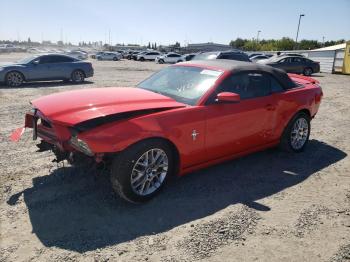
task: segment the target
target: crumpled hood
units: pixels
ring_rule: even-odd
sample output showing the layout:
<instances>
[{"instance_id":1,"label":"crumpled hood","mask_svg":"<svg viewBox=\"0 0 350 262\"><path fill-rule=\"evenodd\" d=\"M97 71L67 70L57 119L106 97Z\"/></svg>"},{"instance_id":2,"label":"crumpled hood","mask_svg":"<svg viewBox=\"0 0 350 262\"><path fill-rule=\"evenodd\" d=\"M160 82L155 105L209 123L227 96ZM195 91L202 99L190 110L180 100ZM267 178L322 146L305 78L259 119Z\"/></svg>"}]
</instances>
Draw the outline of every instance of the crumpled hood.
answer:
<instances>
[{"instance_id":1,"label":"crumpled hood","mask_svg":"<svg viewBox=\"0 0 350 262\"><path fill-rule=\"evenodd\" d=\"M168 97L153 92L138 88L95 88L93 89L77 90L58 93L46 96L36 99L31 102L33 106L37 109L47 118L51 121L65 125L72 126L85 121L114 114L137 111L153 109L172 108L183 107L187 105L178 102Z\"/></svg>"}]
</instances>

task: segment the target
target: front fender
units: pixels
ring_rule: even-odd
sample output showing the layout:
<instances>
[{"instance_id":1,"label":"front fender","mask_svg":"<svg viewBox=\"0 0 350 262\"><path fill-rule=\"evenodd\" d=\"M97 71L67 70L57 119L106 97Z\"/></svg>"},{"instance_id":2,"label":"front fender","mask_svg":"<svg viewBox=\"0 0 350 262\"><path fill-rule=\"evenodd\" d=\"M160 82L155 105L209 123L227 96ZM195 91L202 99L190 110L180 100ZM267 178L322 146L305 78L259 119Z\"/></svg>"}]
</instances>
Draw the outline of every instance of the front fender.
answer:
<instances>
[{"instance_id":1,"label":"front fender","mask_svg":"<svg viewBox=\"0 0 350 262\"><path fill-rule=\"evenodd\" d=\"M167 139L171 141L171 134L167 134L161 127L156 120L147 119L142 121L132 120L128 120L120 122L106 124L85 132L78 134L78 137L86 142L94 153L105 153L118 152L123 150L129 146L139 141L149 138L155 137L159 137Z\"/></svg>"}]
</instances>

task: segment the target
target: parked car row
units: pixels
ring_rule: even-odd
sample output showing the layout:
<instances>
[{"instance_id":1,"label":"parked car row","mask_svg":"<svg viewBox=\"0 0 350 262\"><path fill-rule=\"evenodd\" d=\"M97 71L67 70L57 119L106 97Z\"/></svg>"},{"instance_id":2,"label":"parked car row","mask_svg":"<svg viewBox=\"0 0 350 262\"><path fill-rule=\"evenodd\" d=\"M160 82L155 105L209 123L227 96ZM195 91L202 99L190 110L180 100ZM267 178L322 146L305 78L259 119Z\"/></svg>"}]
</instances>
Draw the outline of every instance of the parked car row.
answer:
<instances>
[{"instance_id":1,"label":"parked car row","mask_svg":"<svg viewBox=\"0 0 350 262\"><path fill-rule=\"evenodd\" d=\"M288 73L294 73L303 74L309 76L320 71L320 67L319 63L306 58L302 54L292 53L279 53L275 54L261 53L254 53L248 54L240 50L232 49L234 50L222 51L206 52L194 54L187 54L183 55L173 52L162 54L160 52L152 50L142 51L133 51L123 52L123 54L115 53L120 55L120 58L118 58L112 55L113 59L104 59L101 57L109 52L103 52L99 60L118 60L121 58L139 61L154 61L161 64L166 63L176 63L194 60L208 60L219 59L232 60L264 64L281 69L282 69Z\"/></svg>"},{"instance_id":2,"label":"parked car row","mask_svg":"<svg viewBox=\"0 0 350 262\"><path fill-rule=\"evenodd\" d=\"M186 54L182 55L174 52L171 52L163 54L157 51L130 51L123 54L123 58L125 58L129 60L144 61L154 61L161 64L166 63L173 63L189 61L193 59L193 58L197 54Z\"/></svg>"},{"instance_id":3,"label":"parked car row","mask_svg":"<svg viewBox=\"0 0 350 262\"><path fill-rule=\"evenodd\" d=\"M234 60L261 64L284 70L288 73L292 73L303 74L307 76L320 72L320 63L307 58L299 54L277 54L273 55L258 53L254 53L249 56L244 52L237 50L211 52L207 52L196 54L187 54L183 55L173 52L165 54L153 50L153 51L108 52L97 52L89 56L98 60L106 60L117 61L123 58L132 59L139 61L154 61L161 64L166 63L175 63L184 62L192 60ZM82 61L88 58L87 52L76 50L63 53L45 54L35 55L29 58L26 58L16 63L0 66L0 82L4 82L11 87L16 87L27 81L58 80L72 81L75 83L83 82L85 78L93 76L93 69L91 63Z\"/></svg>"},{"instance_id":4,"label":"parked car row","mask_svg":"<svg viewBox=\"0 0 350 262\"><path fill-rule=\"evenodd\" d=\"M110 60L117 61L123 58L122 54L118 52L97 52L90 55L90 57L94 59L101 60L99 61L106 60Z\"/></svg>"}]
</instances>

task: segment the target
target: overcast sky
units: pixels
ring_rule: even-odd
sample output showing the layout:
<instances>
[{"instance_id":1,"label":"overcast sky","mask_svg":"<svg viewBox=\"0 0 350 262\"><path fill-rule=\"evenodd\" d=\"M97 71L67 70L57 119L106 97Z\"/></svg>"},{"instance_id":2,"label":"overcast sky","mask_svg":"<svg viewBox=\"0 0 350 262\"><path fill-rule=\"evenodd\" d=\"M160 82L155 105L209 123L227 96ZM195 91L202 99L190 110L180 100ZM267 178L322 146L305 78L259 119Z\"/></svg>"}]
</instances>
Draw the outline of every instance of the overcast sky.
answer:
<instances>
[{"instance_id":1,"label":"overcast sky","mask_svg":"<svg viewBox=\"0 0 350 262\"><path fill-rule=\"evenodd\" d=\"M169 44L178 41L182 43L214 42L228 44L230 40L238 37L247 38L255 38L258 30L262 30L258 39L280 38L284 36L295 38L299 14L304 13L301 23L299 39L315 39L321 41L323 36L328 40L345 39L350 40L350 0L266 0L262 1L256 0L243 1L223 0L126 0L122 1L102 0L9 0L1 2L0 28L0 40L25 40L29 37L35 41L48 40L57 41L61 39L74 43L81 41L109 41L109 29L112 43L129 43L146 44L150 41L160 44Z\"/></svg>"}]
</instances>

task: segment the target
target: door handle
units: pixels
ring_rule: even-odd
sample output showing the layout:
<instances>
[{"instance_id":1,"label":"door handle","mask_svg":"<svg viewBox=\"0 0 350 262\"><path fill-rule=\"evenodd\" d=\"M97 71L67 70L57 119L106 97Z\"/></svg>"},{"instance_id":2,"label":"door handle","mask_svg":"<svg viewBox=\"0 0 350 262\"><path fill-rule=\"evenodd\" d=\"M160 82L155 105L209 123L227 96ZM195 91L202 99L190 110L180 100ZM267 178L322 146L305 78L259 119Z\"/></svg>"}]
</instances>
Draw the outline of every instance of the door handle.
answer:
<instances>
[{"instance_id":1,"label":"door handle","mask_svg":"<svg viewBox=\"0 0 350 262\"><path fill-rule=\"evenodd\" d=\"M271 104L267 104L266 106L265 104L265 108L269 111L272 111L276 109L275 106L274 106Z\"/></svg>"}]
</instances>

